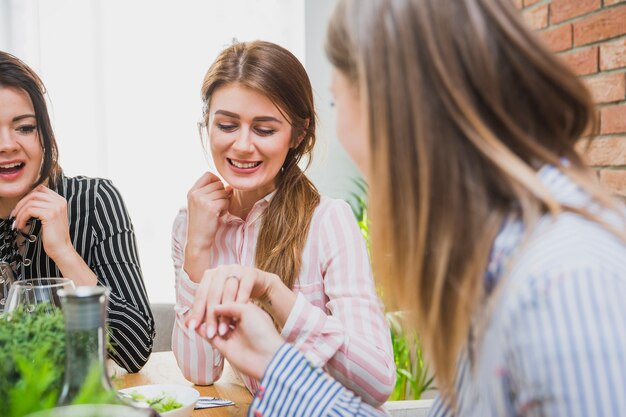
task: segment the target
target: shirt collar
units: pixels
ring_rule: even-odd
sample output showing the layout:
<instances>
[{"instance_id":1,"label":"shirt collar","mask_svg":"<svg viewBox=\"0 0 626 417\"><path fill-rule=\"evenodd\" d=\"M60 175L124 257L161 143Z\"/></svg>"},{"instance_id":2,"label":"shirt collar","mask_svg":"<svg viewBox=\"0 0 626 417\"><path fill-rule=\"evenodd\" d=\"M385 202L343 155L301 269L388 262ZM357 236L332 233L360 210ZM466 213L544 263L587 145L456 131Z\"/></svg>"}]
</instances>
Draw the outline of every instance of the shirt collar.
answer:
<instances>
[{"instance_id":1,"label":"shirt collar","mask_svg":"<svg viewBox=\"0 0 626 417\"><path fill-rule=\"evenodd\" d=\"M256 202L253 206L244 223L252 223L257 220L265 209L270 203L277 191L277 188ZM237 222L244 222L244 220L234 215L227 211L223 218L226 223Z\"/></svg>"}]
</instances>

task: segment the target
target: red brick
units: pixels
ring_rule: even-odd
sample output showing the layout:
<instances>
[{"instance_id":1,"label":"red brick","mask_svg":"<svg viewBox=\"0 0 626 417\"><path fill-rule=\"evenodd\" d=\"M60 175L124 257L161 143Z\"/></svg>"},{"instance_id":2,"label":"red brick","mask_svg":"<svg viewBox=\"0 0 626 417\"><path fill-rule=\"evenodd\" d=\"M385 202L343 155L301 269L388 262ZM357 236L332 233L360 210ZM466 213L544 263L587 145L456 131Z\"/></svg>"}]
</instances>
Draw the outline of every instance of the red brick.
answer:
<instances>
[{"instance_id":1,"label":"red brick","mask_svg":"<svg viewBox=\"0 0 626 417\"><path fill-rule=\"evenodd\" d=\"M577 46L618 36L626 33L626 7L619 7L606 10L575 22L573 31L574 44Z\"/></svg>"},{"instance_id":2,"label":"red brick","mask_svg":"<svg viewBox=\"0 0 626 417\"><path fill-rule=\"evenodd\" d=\"M566 20L589 13L600 8L601 6L601 0L553 0L550 6L550 23L552 24L559 23Z\"/></svg>"},{"instance_id":3,"label":"red brick","mask_svg":"<svg viewBox=\"0 0 626 417\"><path fill-rule=\"evenodd\" d=\"M600 180L602 184L603 184L614 192L623 196L626 195L626 170L600 170Z\"/></svg>"},{"instance_id":4,"label":"red brick","mask_svg":"<svg viewBox=\"0 0 626 417\"><path fill-rule=\"evenodd\" d=\"M600 130L601 134L626 133L626 105L616 105L612 106L608 106L601 109L601 128Z\"/></svg>"},{"instance_id":5,"label":"red brick","mask_svg":"<svg viewBox=\"0 0 626 417\"><path fill-rule=\"evenodd\" d=\"M522 11L525 20L530 28L535 30L541 29L547 27L548 21L548 5L546 4L538 7Z\"/></svg>"},{"instance_id":6,"label":"red brick","mask_svg":"<svg viewBox=\"0 0 626 417\"><path fill-rule=\"evenodd\" d=\"M560 55L567 65L578 75L586 75L596 73L598 70L598 57L599 49L597 46L593 46L565 54Z\"/></svg>"},{"instance_id":7,"label":"red brick","mask_svg":"<svg viewBox=\"0 0 626 417\"><path fill-rule=\"evenodd\" d=\"M626 38L615 41L606 43L600 46L600 66L601 70L608 70L622 67L626 67Z\"/></svg>"},{"instance_id":8,"label":"red brick","mask_svg":"<svg viewBox=\"0 0 626 417\"><path fill-rule=\"evenodd\" d=\"M626 99L626 74L622 73L615 73L617 74L601 75L583 79L591 91L595 103L605 103L619 101Z\"/></svg>"},{"instance_id":9,"label":"red brick","mask_svg":"<svg viewBox=\"0 0 626 417\"><path fill-rule=\"evenodd\" d=\"M572 48L572 25L568 24L560 27L540 32L543 39L551 50L555 52L563 51Z\"/></svg>"},{"instance_id":10,"label":"red brick","mask_svg":"<svg viewBox=\"0 0 626 417\"><path fill-rule=\"evenodd\" d=\"M626 137L611 137L609 138L599 138L592 140L590 145L588 147L588 141L581 141L577 146L577 150L582 156L586 164L592 166L603 166L626 165Z\"/></svg>"},{"instance_id":11,"label":"red brick","mask_svg":"<svg viewBox=\"0 0 626 417\"><path fill-rule=\"evenodd\" d=\"M604 6L608 6L616 4L623 2L625 2L626 0L604 0Z\"/></svg>"}]
</instances>

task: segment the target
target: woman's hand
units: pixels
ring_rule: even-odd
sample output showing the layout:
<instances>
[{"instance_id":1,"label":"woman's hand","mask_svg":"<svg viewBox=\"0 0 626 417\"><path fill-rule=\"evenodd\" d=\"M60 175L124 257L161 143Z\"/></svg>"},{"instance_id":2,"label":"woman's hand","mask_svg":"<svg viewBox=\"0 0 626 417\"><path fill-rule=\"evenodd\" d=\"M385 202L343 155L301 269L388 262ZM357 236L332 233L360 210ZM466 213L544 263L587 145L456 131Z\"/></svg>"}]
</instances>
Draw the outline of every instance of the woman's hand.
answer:
<instances>
[{"instance_id":1,"label":"woman's hand","mask_svg":"<svg viewBox=\"0 0 626 417\"><path fill-rule=\"evenodd\" d=\"M185 323L190 329L196 329L200 324L205 323L200 333L206 337L211 338L216 334L223 336L228 332L230 322L216 315L214 310L217 305L233 302L245 304L252 299L270 302L273 289L279 285L285 286L276 275L253 268L245 267L238 265L229 265L207 270L204 275L196 293L191 314L186 318ZM271 304L267 306L271 309Z\"/></svg>"},{"instance_id":2,"label":"woman's hand","mask_svg":"<svg viewBox=\"0 0 626 417\"><path fill-rule=\"evenodd\" d=\"M73 280L76 285L97 285L97 277L78 253L74 247L70 238L67 207L67 200L44 185L40 185L21 199L13 210L11 216L15 217L15 228L25 231L28 222L32 217L40 220L42 226L41 237L44 250L49 257L55 262L63 276Z\"/></svg>"},{"instance_id":3,"label":"woman's hand","mask_svg":"<svg viewBox=\"0 0 626 417\"><path fill-rule=\"evenodd\" d=\"M204 272L210 265L207 253L214 243L219 219L229 208L232 191L231 187L225 187L218 177L207 171L193 186L187 194L188 210L187 240L185 250L184 268L192 281L199 282Z\"/></svg>"},{"instance_id":4,"label":"woman's hand","mask_svg":"<svg viewBox=\"0 0 626 417\"><path fill-rule=\"evenodd\" d=\"M215 313L227 319L232 323L230 331L224 336L216 335L209 342L234 366L243 372L258 380L262 379L264 373L275 353L284 342L276 330L270 317L262 309L251 303L229 303L215 306Z\"/></svg>"},{"instance_id":5,"label":"woman's hand","mask_svg":"<svg viewBox=\"0 0 626 417\"><path fill-rule=\"evenodd\" d=\"M41 222L42 228L41 237L44 249L47 255L55 261L72 256L76 252L72 244L69 234L69 230L67 208L67 201L61 196L44 185L39 185L19 201L11 214L15 219L14 228L25 231L28 221L32 218L38 218Z\"/></svg>"}]
</instances>

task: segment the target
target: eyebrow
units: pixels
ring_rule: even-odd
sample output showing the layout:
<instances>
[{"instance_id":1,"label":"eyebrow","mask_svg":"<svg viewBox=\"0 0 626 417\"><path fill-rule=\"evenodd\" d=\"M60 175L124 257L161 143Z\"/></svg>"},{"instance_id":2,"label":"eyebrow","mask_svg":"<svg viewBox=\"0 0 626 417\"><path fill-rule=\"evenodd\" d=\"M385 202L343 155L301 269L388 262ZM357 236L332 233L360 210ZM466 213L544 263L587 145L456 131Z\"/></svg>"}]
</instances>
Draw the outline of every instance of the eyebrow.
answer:
<instances>
[{"instance_id":1,"label":"eyebrow","mask_svg":"<svg viewBox=\"0 0 626 417\"><path fill-rule=\"evenodd\" d=\"M282 121L272 116L259 116L253 118L253 121L259 121L266 122L268 121L273 122L282 123ZM238 114L230 112L226 110L218 110L213 114L220 114L237 119L240 119L240 116Z\"/></svg>"},{"instance_id":2,"label":"eyebrow","mask_svg":"<svg viewBox=\"0 0 626 417\"><path fill-rule=\"evenodd\" d=\"M25 114L23 115L17 116L12 119L13 122L15 122L28 118L35 118L37 117L33 114Z\"/></svg>"}]
</instances>

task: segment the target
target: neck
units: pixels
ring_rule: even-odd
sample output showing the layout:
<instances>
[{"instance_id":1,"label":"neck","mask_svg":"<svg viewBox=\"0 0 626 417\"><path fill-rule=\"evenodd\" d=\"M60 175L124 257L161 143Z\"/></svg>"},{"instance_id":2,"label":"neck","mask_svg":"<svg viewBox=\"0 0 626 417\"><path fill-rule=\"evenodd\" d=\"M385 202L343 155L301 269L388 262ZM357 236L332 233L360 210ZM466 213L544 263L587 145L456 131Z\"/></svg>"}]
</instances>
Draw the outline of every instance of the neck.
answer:
<instances>
[{"instance_id":1,"label":"neck","mask_svg":"<svg viewBox=\"0 0 626 417\"><path fill-rule=\"evenodd\" d=\"M0 198L0 218L7 218L9 217L11 212L15 207L21 198L21 197L17 198Z\"/></svg>"},{"instance_id":2,"label":"neck","mask_svg":"<svg viewBox=\"0 0 626 417\"><path fill-rule=\"evenodd\" d=\"M229 208L230 213L245 220L255 204L269 194L275 190L275 186L265 189L260 189L248 191L245 191L234 189Z\"/></svg>"}]
</instances>

